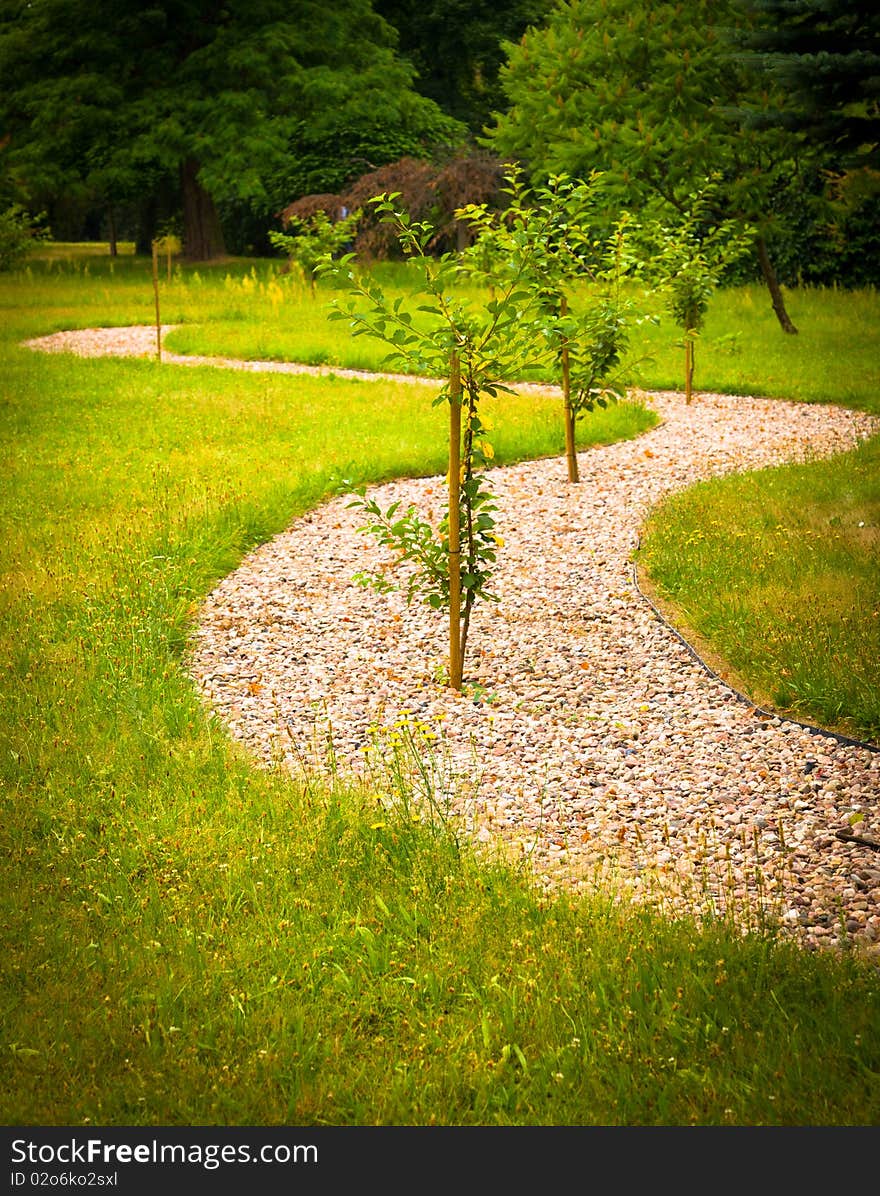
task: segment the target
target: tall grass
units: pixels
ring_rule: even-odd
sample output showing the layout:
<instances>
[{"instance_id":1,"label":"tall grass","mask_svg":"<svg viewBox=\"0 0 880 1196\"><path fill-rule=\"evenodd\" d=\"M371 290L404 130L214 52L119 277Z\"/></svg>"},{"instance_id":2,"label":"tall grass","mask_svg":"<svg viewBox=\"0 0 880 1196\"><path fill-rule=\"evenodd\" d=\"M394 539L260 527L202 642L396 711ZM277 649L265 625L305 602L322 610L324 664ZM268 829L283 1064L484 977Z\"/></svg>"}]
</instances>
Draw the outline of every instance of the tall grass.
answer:
<instances>
[{"instance_id":1,"label":"tall grass","mask_svg":"<svg viewBox=\"0 0 880 1196\"><path fill-rule=\"evenodd\" d=\"M786 291L786 303L800 332L797 336L782 335L765 288L756 284L723 290L714 298L696 345L696 390L837 403L880 413L880 298L874 288L854 292L824 287L802 287ZM235 259L191 269L175 263L171 284L160 278L163 322L181 324L166 341L172 351L201 355L295 361L375 370L383 363L385 348L368 338L346 338L325 317L335 292L322 283L313 301L308 284L295 274L280 275L278 260ZM150 295L143 295L143 261L131 256L81 259L70 248L62 256L34 257L28 268L37 294L39 279L87 278L96 298L103 296L107 323L153 322ZM631 384L646 389L683 389L683 351L679 333L656 296L638 294L638 304L648 319L640 326L632 344ZM406 295L411 269L404 263L379 263L374 269L391 295ZM113 282L114 304L107 304L106 282ZM131 305L110 311L125 293ZM72 316L57 327L73 327Z\"/></svg>"},{"instance_id":2,"label":"tall grass","mask_svg":"<svg viewBox=\"0 0 880 1196\"><path fill-rule=\"evenodd\" d=\"M392 773L361 789L294 781L255 766L205 712L182 668L186 637L204 594L246 551L345 482L437 470L443 450L427 396L416 388L159 366L153 361L87 361L25 352L18 341L53 328L150 321L149 263L78 271L61 264L2 281L2 579L0 593L2 944L0 1110L5 1124L77 1125L326 1124L876 1124L880 1111L880 978L852 957L809 955L767 933L741 934L733 924L675 922L617 905L610 895L548 898L531 886L527 872L477 851L443 816L416 819ZM541 415L525 403L509 412L505 457L557 450ZM216 279L212 302L227 302L226 271Z\"/></svg>"},{"instance_id":3,"label":"tall grass","mask_svg":"<svg viewBox=\"0 0 880 1196\"><path fill-rule=\"evenodd\" d=\"M798 336L782 335L765 290L755 284L724 291L710 307L705 328L697 340L695 385L698 390L837 403L880 413L880 301L875 291L845 292L829 288L802 288L786 297L793 317L801 330ZM197 283L168 294L170 319L191 320L170 334L167 346L176 352L299 361L373 369L381 366L385 349L367 338L341 339L336 326L327 323L320 305L306 303L307 288L294 278L280 278L253 268L253 274L237 281L231 277L223 292L216 291L205 319L194 322L187 316ZM642 296L643 313L654 317L641 324L632 342L631 384L646 389L683 389L683 350L680 333L655 297ZM394 293L406 294L406 270L385 267L386 283ZM327 305L333 293L325 290L318 293Z\"/></svg>"}]
</instances>

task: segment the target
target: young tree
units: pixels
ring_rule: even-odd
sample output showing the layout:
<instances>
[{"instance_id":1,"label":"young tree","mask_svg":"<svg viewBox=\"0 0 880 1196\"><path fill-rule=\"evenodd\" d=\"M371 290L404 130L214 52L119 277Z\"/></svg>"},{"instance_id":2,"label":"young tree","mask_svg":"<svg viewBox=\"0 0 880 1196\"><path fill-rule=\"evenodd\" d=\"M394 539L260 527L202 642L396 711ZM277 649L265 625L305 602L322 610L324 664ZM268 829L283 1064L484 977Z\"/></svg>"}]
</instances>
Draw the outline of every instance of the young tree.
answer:
<instances>
[{"instance_id":1,"label":"young tree","mask_svg":"<svg viewBox=\"0 0 880 1196\"><path fill-rule=\"evenodd\" d=\"M712 218L712 198L715 190L710 183L690 198L684 217L673 224L660 224L646 231L651 244L644 254L652 262L652 271L657 285L666 298L670 315L682 331L685 356L684 371L686 403L692 402L695 364L695 343L702 328L710 300L728 268L750 249L755 232L736 221L718 222Z\"/></svg>"},{"instance_id":2,"label":"young tree","mask_svg":"<svg viewBox=\"0 0 880 1196\"><path fill-rule=\"evenodd\" d=\"M782 329L794 333L766 244L776 192L799 186L796 146L783 130L741 128L734 112L747 94L761 108L779 107L781 96L759 85L734 59L723 30L739 20L733 0L696 0L691 5L625 0L571 0L556 6L546 27L530 29L518 45L507 45L508 59L500 78L510 105L487 134L496 152L523 160L536 181L560 172L583 179L596 169L606 175L608 195L621 207L640 212L649 204L661 211L684 213L688 197L716 170L725 178L719 219L736 219L755 226L758 261Z\"/></svg>"},{"instance_id":3,"label":"young tree","mask_svg":"<svg viewBox=\"0 0 880 1196\"><path fill-rule=\"evenodd\" d=\"M587 181L553 176L548 185L531 191L515 175L508 191L509 205L501 212L483 205L468 205L459 214L478 233L473 245L464 254L464 264L494 290L511 272L520 272L534 298L551 367L562 390L568 481L579 482L575 424L586 413L621 398L624 388L617 377L635 317L635 304L622 285L634 273L635 259L630 248L630 214L621 212L611 223L597 210L602 178L596 174Z\"/></svg>"},{"instance_id":4,"label":"young tree","mask_svg":"<svg viewBox=\"0 0 880 1196\"><path fill-rule=\"evenodd\" d=\"M4 210L0 210L0 271L9 271L21 262L35 243L46 239L48 234L42 223L42 217L34 218L21 204L13 204Z\"/></svg>"},{"instance_id":5,"label":"young tree","mask_svg":"<svg viewBox=\"0 0 880 1196\"><path fill-rule=\"evenodd\" d=\"M269 232L271 244L286 254L291 262L296 262L314 295L318 268L322 260L337 254L351 242L361 216L360 209L334 220L324 211L319 209L307 218L290 216L287 221L288 233Z\"/></svg>"},{"instance_id":6,"label":"young tree","mask_svg":"<svg viewBox=\"0 0 880 1196\"><path fill-rule=\"evenodd\" d=\"M494 531L494 500L488 488L486 470L494 455L480 413L480 398L511 389L506 379L515 378L535 357L534 305L531 291L525 286L527 255L506 280L494 299L483 305L456 298L456 288L464 269L457 253L431 254L437 230L428 221L416 221L396 205L394 195L381 195L371 201L380 217L391 225L406 257L418 265L420 282L414 294L415 309L400 298L392 300L370 276L357 276L351 268L351 254L337 263L328 261L321 267L349 290L348 302L336 301L331 318L348 321L353 334L374 336L389 345L388 364L444 380L435 403L449 405L448 493L445 516L437 530L424 521L413 507L400 515L396 504L384 512L370 499L355 500L368 515L367 529L412 567L406 589L409 601L417 596L433 608L449 611L449 685L461 689L471 613L476 600L494 597L489 591L498 544ZM381 589L390 588L385 573L360 579Z\"/></svg>"},{"instance_id":7,"label":"young tree","mask_svg":"<svg viewBox=\"0 0 880 1196\"><path fill-rule=\"evenodd\" d=\"M637 314L634 299L624 291L624 284L633 277L633 261L630 248L630 215L624 212L616 221L608 237L593 246L592 262L584 263L578 307L563 292L558 308L558 330L554 338L564 402L566 450L569 482L580 481L576 447L576 426L583 415L623 399L626 389L622 371L633 327L644 318ZM570 286L578 281L577 275L564 280ZM588 279L584 288L583 275Z\"/></svg>"}]
</instances>

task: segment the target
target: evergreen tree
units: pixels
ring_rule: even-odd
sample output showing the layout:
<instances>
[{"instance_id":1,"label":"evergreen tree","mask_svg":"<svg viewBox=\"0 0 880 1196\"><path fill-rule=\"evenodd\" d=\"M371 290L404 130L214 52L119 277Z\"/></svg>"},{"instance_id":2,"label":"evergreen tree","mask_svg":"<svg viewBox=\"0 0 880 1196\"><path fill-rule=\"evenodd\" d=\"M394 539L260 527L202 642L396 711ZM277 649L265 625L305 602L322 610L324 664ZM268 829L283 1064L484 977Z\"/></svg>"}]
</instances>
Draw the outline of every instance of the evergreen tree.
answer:
<instances>
[{"instance_id":1,"label":"evergreen tree","mask_svg":"<svg viewBox=\"0 0 880 1196\"><path fill-rule=\"evenodd\" d=\"M784 105L775 114L749 110L750 123L760 126L770 122L800 133L815 147L841 167L880 167L880 6L875 3L855 3L851 0L741 0L740 7L756 21L752 27L741 33L736 42L748 52L741 57L784 94Z\"/></svg>"}]
</instances>

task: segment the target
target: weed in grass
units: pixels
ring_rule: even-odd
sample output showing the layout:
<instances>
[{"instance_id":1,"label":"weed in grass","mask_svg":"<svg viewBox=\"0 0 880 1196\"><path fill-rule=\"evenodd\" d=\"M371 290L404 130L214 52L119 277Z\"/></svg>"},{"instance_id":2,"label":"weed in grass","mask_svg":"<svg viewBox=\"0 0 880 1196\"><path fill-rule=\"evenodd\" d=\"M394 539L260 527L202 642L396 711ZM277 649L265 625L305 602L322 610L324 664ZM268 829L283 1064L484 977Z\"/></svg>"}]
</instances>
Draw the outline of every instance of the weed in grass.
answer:
<instances>
[{"instance_id":1,"label":"weed in grass","mask_svg":"<svg viewBox=\"0 0 880 1196\"><path fill-rule=\"evenodd\" d=\"M403 819L424 820L430 828L440 827L458 837L452 826L453 811L457 822L467 823L467 813L479 784L475 759L472 767L464 771L454 761L448 746L431 727L403 713L391 727L372 726L363 753L367 783L378 793L388 794L387 803Z\"/></svg>"}]
</instances>

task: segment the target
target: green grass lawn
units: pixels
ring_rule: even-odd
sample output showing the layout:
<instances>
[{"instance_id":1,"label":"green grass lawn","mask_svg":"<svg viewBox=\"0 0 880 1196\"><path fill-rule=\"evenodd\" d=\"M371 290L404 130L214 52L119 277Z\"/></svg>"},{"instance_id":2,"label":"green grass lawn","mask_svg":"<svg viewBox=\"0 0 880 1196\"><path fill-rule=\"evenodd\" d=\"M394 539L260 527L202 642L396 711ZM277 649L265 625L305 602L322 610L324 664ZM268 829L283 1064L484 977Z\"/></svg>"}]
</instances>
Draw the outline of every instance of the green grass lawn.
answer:
<instances>
[{"instance_id":1,"label":"green grass lawn","mask_svg":"<svg viewBox=\"0 0 880 1196\"><path fill-rule=\"evenodd\" d=\"M400 802L376 817L377 792L294 784L278 773L256 769L203 708L181 666L185 642L202 598L246 551L345 484L443 468L442 421L422 388L33 354L18 342L55 329L152 320L149 262L95 257L87 265L58 259L0 279L2 573L0 577L0 773L4 982L0 991L0 1114L8 1125L504 1124L508 1125L877 1124L880 1114L880 975L851 956L811 955L775 938L771 928L689 923L619 908L605 895L549 900L511 866L481 856L443 820L414 821ZM165 284L163 318L208 329L238 304L242 326L254 322L245 297L254 263L231 263ZM562 451L557 407L512 399L493 435L500 461ZM630 408L625 424L608 424L599 438L636 434L647 422ZM300 324L301 307L278 305L277 328ZM877 329L865 317L858 352Z\"/></svg>"},{"instance_id":2,"label":"green grass lawn","mask_svg":"<svg viewBox=\"0 0 880 1196\"><path fill-rule=\"evenodd\" d=\"M827 288L807 287L785 292L788 308L800 332L797 336L782 335L765 289L756 284L725 290L711 302L705 326L696 343L695 387L699 390L838 403L880 414L880 301L875 290L851 292ZM163 260L160 276L161 321L182 325L168 336L168 349L182 353L331 364L372 370L382 364L387 349L368 337L348 338L326 316L336 292L320 283L315 296L296 274L280 275L281 261L235 259L193 269L175 263L168 284ZM35 257L30 265L33 296L39 295L41 282L80 279L89 284L83 303L100 305L108 324L155 321L151 284L144 259L91 255L84 261L63 246L47 257ZM638 307L656 320L643 322L632 341L630 382L647 389L683 389L683 352L678 331L657 300L644 295ZM380 263L375 270L391 295L406 295L408 269L403 263ZM79 306L77 316L61 307L40 331L80 326L88 308Z\"/></svg>"},{"instance_id":3,"label":"green grass lawn","mask_svg":"<svg viewBox=\"0 0 880 1196\"><path fill-rule=\"evenodd\" d=\"M696 389L836 403L880 413L880 361L877 326L880 301L875 292L845 292L822 288L803 288L787 296L791 314L801 331L796 337L782 334L765 290L756 284L727 291L711 305L705 327L696 344ZM168 322L185 322L168 337L168 349L185 353L299 361L370 369L380 367L386 351L383 345L363 337L352 340L340 336L339 325L326 321L326 310L334 293L320 286L314 303L306 286L294 276L278 276L270 265L262 264L243 276L229 275L221 289L200 279L166 286L161 317ZM657 301L645 296L641 308L657 320L644 322L633 336L629 382L647 389L683 389L684 354L678 331ZM405 293L406 271L400 266L384 267L390 293ZM211 292L204 305L204 319L193 320L192 311L202 292Z\"/></svg>"},{"instance_id":4,"label":"green grass lawn","mask_svg":"<svg viewBox=\"0 0 880 1196\"><path fill-rule=\"evenodd\" d=\"M765 706L799 719L880 744L880 438L874 438L844 459L757 472L701 485L669 500L647 523L638 560L660 592L676 625L694 631L724 663L729 679Z\"/></svg>"}]
</instances>

